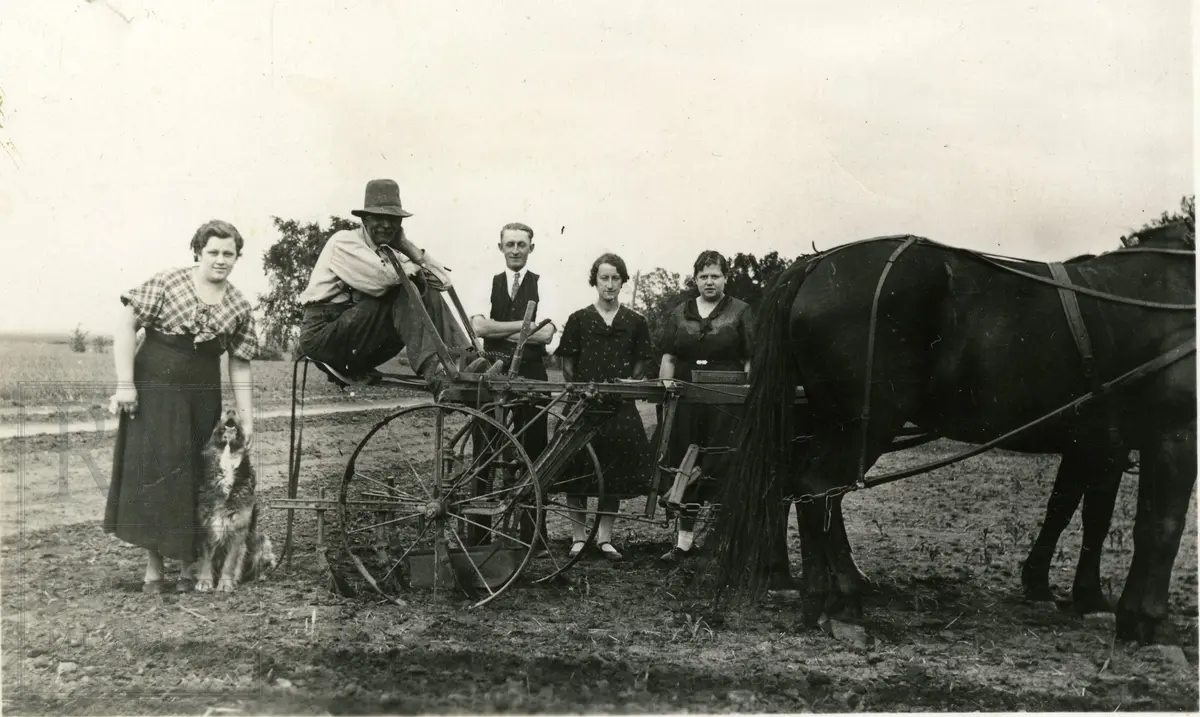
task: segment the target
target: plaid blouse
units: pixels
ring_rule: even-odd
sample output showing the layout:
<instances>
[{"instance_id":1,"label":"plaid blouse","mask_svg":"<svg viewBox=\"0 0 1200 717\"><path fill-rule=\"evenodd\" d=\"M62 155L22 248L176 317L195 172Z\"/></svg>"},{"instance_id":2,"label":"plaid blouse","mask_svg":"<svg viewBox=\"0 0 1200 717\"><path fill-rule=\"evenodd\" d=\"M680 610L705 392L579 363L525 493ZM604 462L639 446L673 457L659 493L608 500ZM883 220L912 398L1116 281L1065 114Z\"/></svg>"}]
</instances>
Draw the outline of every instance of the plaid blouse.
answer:
<instances>
[{"instance_id":1,"label":"plaid blouse","mask_svg":"<svg viewBox=\"0 0 1200 717\"><path fill-rule=\"evenodd\" d=\"M142 284L120 295L121 301L132 308L140 326L152 328L162 333L171 335L194 334L194 344L217 339L230 356L250 360L256 357L258 345L251 305L241 292L231 284L227 284L225 294L219 304L211 305L203 303L196 293L192 278L193 266L159 272Z\"/></svg>"}]
</instances>

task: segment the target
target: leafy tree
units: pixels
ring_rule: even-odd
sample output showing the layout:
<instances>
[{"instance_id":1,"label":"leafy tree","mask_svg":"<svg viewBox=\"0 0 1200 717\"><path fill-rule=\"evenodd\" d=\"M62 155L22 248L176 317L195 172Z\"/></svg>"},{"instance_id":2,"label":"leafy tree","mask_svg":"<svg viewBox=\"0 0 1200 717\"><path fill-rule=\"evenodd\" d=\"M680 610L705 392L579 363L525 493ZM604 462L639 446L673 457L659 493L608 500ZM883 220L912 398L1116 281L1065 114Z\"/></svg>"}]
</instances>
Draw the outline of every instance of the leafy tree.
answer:
<instances>
[{"instance_id":1,"label":"leafy tree","mask_svg":"<svg viewBox=\"0 0 1200 717\"><path fill-rule=\"evenodd\" d=\"M639 276L634 308L646 318L656 350L660 344L668 314L677 304L688 296L682 276L677 272L671 272L659 267Z\"/></svg>"},{"instance_id":2,"label":"leafy tree","mask_svg":"<svg viewBox=\"0 0 1200 717\"><path fill-rule=\"evenodd\" d=\"M751 254L736 253L730 263L730 274L727 279L726 293L742 300L753 306L757 304L765 289L772 279L788 267L793 261L780 257L778 251L771 251L760 259Z\"/></svg>"},{"instance_id":3,"label":"leafy tree","mask_svg":"<svg viewBox=\"0 0 1200 717\"><path fill-rule=\"evenodd\" d=\"M68 340L68 344L72 352L81 353L86 353L88 332L81 329L81 325L77 325L70 335Z\"/></svg>"},{"instance_id":4,"label":"leafy tree","mask_svg":"<svg viewBox=\"0 0 1200 717\"><path fill-rule=\"evenodd\" d=\"M263 343L270 347L288 348L296 340L303 313L296 299L305 288L312 270L325 243L335 232L357 228L357 222L332 215L328 226L323 228L317 223L301 224L297 221L271 217L280 237L264 252L263 267L271 285L268 293L259 297L259 307L263 314Z\"/></svg>"},{"instance_id":5,"label":"leafy tree","mask_svg":"<svg viewBox=\"0 0 1200 717\"><path fill-rule=\"evenodd\" d=\"M1190 226L1194 228L1195 224L1195 194L1191 195L1185 195L1181 198L1179 211L1173 212L1164 210L1159 217L1147 223L1140 227L1139 231L1165 225L1181 220L1186 220Z\"/></svg>"},{"instance_id":6,"label":"leafy tree","mask_svg":"<svg viewBox=\"0 0 1200 717\"><path fill-rule=\"evenodd\" d=\"M94 336L91 342L94 353L107 353L112 343L112 339L106 336Z\"/></svg>"}]
</instances>

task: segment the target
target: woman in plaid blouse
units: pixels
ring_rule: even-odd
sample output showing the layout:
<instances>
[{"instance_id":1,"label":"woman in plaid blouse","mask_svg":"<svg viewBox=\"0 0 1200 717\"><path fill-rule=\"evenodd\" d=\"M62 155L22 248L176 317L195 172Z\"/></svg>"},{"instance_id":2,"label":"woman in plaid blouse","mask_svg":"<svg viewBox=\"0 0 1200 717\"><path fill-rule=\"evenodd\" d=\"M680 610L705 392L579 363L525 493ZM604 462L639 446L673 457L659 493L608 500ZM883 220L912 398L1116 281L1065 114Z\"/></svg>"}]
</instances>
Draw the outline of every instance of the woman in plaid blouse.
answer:
<instances>
[{"instance_id":1,"label":"woman in plaid blouse","mask_svg":"<svg viewBox=\"0 0 1200 717\"><path fill-rule=\"evenodd\" d=\"M232 224L216 220L203 224L190 240L195 265L163 271L121 295L122 317L114 336L113 351L117 376L116 400L121 412L103 529L123 540L148 550L143 591L154 593L163 591L163 556L181 561L180 592L193 588L192 564L198 556L202 534L195 514L201 451L221 415L220 355L228 352L229 377L248 442L253 434L251 363L258 349L250 302L227 280L242 252L243 238ZM145 329L145 342L135 349L137 329Z\"/></svg>"}]
</instances>

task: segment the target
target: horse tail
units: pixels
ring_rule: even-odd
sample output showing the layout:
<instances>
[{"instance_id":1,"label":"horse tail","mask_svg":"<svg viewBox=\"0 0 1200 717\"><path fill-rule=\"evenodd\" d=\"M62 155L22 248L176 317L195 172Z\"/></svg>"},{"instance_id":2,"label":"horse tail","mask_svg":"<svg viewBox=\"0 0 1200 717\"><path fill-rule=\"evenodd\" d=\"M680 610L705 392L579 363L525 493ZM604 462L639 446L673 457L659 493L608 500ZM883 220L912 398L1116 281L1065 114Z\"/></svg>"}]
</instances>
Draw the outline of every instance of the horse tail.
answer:
<instances>
[{"instance_id":1,"label":"horse tail","mask_svg":"<svg viewBox=\"0 0 1200 717\"><path fill-rule=\"evenodd\" d=\"M788 511L784 503L788 469L794 464L795 420L795 389L801 378L790 333L791 308L815 256L795 262L767 288L757 310L755 346L751 360L750 387L743 407L745 411L734 440L736 456L731 474L721 484L720 507L709 538L717 543L711 559L715 560L717 601L724 590L760 592L777 555L786 554L785 529Z\"/></svg>"}]
</instances>

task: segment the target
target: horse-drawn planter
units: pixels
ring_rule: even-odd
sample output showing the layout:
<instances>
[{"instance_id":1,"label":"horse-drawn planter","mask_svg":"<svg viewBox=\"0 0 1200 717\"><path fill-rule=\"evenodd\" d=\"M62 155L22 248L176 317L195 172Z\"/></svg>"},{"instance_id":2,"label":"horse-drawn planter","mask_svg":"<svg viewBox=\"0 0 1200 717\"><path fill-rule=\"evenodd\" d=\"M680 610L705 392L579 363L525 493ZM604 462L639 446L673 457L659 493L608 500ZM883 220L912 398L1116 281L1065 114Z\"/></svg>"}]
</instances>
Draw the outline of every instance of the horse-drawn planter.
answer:
<instances>
[{"instance_id":1,"label":"horse-drawn planter","mask_svg":"<svg viewBox=\"0 0 1200 717\"><path fill-rule=\"evenodd\" d=\"M603 475L589 442L620 400L660 403L660 431L644 515L620 517L653 521L663 472L674 476L667 520L678 508L696 451L679 466L664 465L674 408L682 402L743 406L736 469L725 481L713 536L721 587L760 587L763 576L787 570L785 518L792 503L797 506L803 561L805 622L816 622L822 614L861 617L862 576L853 561L840 510L846 492L924 473L997 447L1063 455L1045 522L1022 575L1029 597L1049 598L1048 568L1057 538L1083 499L1085 536L1072 597L1083 611L1108 608L1099 583L1099 557L1129 450L1139 451L1141 468L1134 562L1118 613L1118 633L1150 642L1165 612L1166 590L1195 476L1195 380L1194 233L1190 226L1171 225L1142 234L1119 250L1060 264L1043 264L981 254L907 236L867 240L801 259L778 279L763 298L750 386L741 374L698 375L692 384L645 381L599 384L532 381L515 376L525 338L536 330L527 317L508 375L456 372L437 401L396 411L371 427L347 461L337 499L318 506L339 511L342 546L349 560L374 590L393 599L411 585L454 586L483 606L523 577L538 583L562 575L577 559L554 545L582 519L594 535L598 509L580 515L558 497L585 483L603 495ZM879 455L943 437L976 445L950 458L884 475L868 474ZM535 461L526 454L513 419L515 407L532 405L554 418L550 443ZM274 503L289 510L288 548L292 509L318 505L296 498L301 459L294 404L288 499ZM448 347L438 347L446 366L458 365ZM471 322L451 291L465 327Z\"/></svg>"},{"instance_id":2,"label":"horse-drawn planter","mask_svg":"<svg viewBox=\"0 0 1200 717\"><path fill-rule=\"evenodd\" d=\"M299 508L339 514L339 536L345 559L373 590L396 602L404 590L417 586L462 590L477 607L492 601L520 579L539 583L558 577L581 558L566 551L580 523L586 543L596 534L604 497L604 472L590 442L621 401L644 400L658 404L663 425L651 454L654 462L642 516L620 513L620 519L667 525L683 506L677 502L691 482L701 478L692 468L702 448L695 445L679 467L665 465L674 413L678 404L741 405L748 389L742 372L697 372L693 382L632 381L617 383L575 383L531 380L517 376L523 337L506 374L469 373L452 368L467 362L442 345L438 349L451 376L436 401L398 409L371 426L348 458L336 499L298 498L303 448L302 398L308 359L298 360L294 380L288 498L271 501L272 507L289 511L284 553L291 558L293 512ZM526 453L514 419L520 408L532 405L549 418L552 431L546 447L535 460ZM586 492L595 507L580 513L563 500L563 496ZM413 377L387 376L388 383L420 389L424 386ZM658 495L663 475L674 486L660 501ZM470 327L468 318L450 289L464 325ZM794 404L802 410L804 393L797 388ZM527 319L521 337L538 331ZM324 520L321 516L319 542L324 540ZM660 506L666 509L665 517L655 517Z\"/></svg>"}]
</instances>

